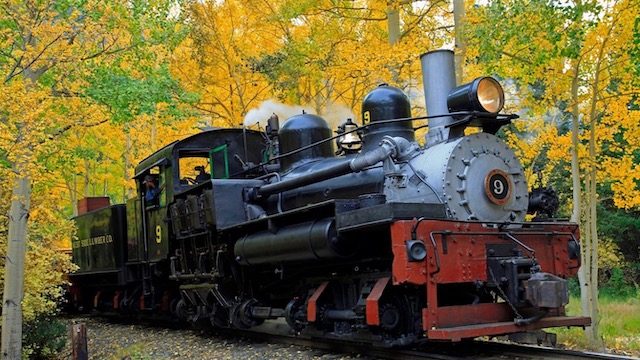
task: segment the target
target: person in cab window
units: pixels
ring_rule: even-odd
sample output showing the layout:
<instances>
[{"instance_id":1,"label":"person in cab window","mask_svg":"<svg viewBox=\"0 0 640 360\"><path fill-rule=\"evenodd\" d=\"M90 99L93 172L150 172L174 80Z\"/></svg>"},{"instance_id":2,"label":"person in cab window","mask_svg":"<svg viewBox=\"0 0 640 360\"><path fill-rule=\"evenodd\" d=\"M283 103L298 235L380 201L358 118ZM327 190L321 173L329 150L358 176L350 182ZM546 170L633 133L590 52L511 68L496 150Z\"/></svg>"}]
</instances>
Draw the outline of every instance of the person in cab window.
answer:
<instances>
[{"instance_id":1,"label":"person in cab window","mask_svg":"<svg viewBox=\"0 0 640 360\"><path fill-rule=\"evenodd\" d=\"M210 174L205 171L205 167L203 166L197 166L193 169L199 172L199 174L195 177L196 183L202 183L207 181L211 179L211 178Z\"/></svg>"},{"instance_id":2,"label":"person in cab window","mask_svg":"<svg viewBox=\"0 0 640 360\"><path fill-rule=\"evenodd\" d=\"M154 177L150 175L146 175L144 179L143 183L145 187L145 203L152 204L157 202L158 197L160 190L156 185Z\"/></svg>"}]
</instances>

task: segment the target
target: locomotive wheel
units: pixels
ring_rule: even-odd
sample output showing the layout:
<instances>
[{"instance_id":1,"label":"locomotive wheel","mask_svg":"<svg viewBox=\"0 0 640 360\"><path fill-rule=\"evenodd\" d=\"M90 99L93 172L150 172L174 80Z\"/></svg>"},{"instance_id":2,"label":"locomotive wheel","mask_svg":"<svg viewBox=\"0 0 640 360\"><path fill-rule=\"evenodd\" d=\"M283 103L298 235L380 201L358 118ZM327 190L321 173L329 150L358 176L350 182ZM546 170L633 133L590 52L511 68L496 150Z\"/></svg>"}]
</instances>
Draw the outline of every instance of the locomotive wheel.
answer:
<instances>
[{"instance_id":1,"label":"locomotive wheel","mask_svg":"<svg viewBox=\"0 0 640 360\"><path fill-rule=\"evenodd\" d=\"M386 331L392 331L397 328L400 322L401 318L400 310L393 304L388 303L384 304L380 310L380 327Z\"/></svg>"},{"instance_id":2,"label":"locomotive wheel","mask_svg":"<svg viewBox=\"0 0 640 360\"><path fill-rule=\"evenodd\" d=\"M399 294L390 295L382 299L381 298L379 311L380 317L380 325L378 331L384 336L390 338L396 338L402 336L410 335L414 334L416 327L415 315L412 311L410 300L407 296Z\"/></svg>"},{"instance_id":3,"label":"locomotive wheel","mask_svg":"<svg viewBox=\"0 0 640 360\"><path fill-rule=\"evenodd\" d=\"M188 305L184 302L185 301L181 299L176 303L175 307L174 312L175 310L175 315L180 319L186 321L190 319L193 314L193 312L189 310Z\"/></svg>"},{"instance_id":4,"label":"locomotive wheel","mask_svg":"<svg viewBox=\"0 0 640 360\"><path fill-rule=\"evenodd\" d=\"M224 308L215 308L209 317L211 325L215 328L230 328L229 313L228 309Z\"/></svg>"},{"instance_id":5,"label":"locomotive wheel","mask_svg":"<svg viewBox=\"0 0 640 360\"><path fill-rule=\"evenodd\" d=\"M305 314L303 310L304 303L304 299L300 297L295 297L286 305L285 310L285 319L287 323L294 331L299 332L303 330L306 325L306 319Z\"/></svg>"},{"instance_id":6,"label":"locomotive wheel","mask_svg":"<svg viewBox=\"0 0 640 360\"><path fill-rule=\"evenodd\" d=\"M325 312L334 307L327 304L322 304L317 306L317 320L314 325L319 330L328 331L332 331L334 328L335 321L327 318L325 315Z\"/></svg>"},{"instance_id":7,"label":"locomotive wheel","mask_svg":"<svg viewBox=\"0 0 640 360\"><path fill-rule=\"evenodd\" d=\"M260 319L254 318L251 314L251 308L256 305L258 305L258 301L254 299L250 299L234 306L231 311L232 315L232 320L234 327L242 329L248 329L255 326L262 324L264 321L264 319Z\"/></svg>"}]
</instances>

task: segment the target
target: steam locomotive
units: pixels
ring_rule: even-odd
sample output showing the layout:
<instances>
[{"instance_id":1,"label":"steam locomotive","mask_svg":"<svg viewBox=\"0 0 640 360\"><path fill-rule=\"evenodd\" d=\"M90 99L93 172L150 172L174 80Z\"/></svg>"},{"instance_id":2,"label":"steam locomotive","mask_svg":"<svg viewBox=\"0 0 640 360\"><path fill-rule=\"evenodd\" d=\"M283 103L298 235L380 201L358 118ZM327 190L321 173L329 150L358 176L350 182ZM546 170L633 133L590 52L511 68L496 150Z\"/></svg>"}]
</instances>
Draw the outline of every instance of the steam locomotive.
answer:
<instances>
[{"instance_id":1,"label":"steam locomotive","mask_svg":"<svg viewBox=\"0 0 640 360\"><path fill-rule=\"evenodd\" d=\"M500 114L505 98L500 84L490 76L456 87L452 51L440 50L421 55L429 127L423 147L417 144L409 99L400 89L384 84L372 90L363 100L361 126L348 119L334 135L322 117L303 113L289 118L281 127L276 116L270 118L265 132L245 129L215 129L169 144L142 161L135 169L138 196L116 206L88 200L85 212L75 218L79 234L73 242L73 259L80 269L71 275L71 302L76 308L129 314L154 313L219 327L248 329L271 319L284 319L294 332L370 341L387 346L406 345L422 339L454 341L562 326L588 326L590 318L565 316L568 301L567 278L575 275L580 265L579 229L575 224L547 217L525 222L527 212L545 212L549 201L539 192L531 202L522 166L514 153L495 133L515 116ZM465 136L469 126L482 130Z\"/></svg>"}]
</instances>

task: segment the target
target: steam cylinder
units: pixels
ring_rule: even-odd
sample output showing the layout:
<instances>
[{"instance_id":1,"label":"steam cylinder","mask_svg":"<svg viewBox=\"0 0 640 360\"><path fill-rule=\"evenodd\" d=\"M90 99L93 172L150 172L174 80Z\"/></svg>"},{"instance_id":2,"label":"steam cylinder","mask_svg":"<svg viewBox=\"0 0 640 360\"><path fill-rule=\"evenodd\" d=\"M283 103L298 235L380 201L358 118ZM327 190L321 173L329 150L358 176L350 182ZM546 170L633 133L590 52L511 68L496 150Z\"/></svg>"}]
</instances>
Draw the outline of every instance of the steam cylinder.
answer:
<instances>
[{"instance_id":1,"label":"steam cylinder","mask_svg":"<svg viewBox=\"0 0 640 360\"><path fill-rule=\"evenodd\" d=\"M411 117L411 107L409 99L405 93L400 89L386 84L382 84L373 90L364 98L362 106L362 121L363 125L371 124L363 130L363 146L362 151L365 152L377 148L385 135L404 138L412 142L415 141L415 133L413 129L413 124L411 120L399 122L375 125L378 121Z\"/></svg>"},{"instance_id":2,"label":"steam cylinder","mask_svg":"<svg viewBox=\"0 0 640 360\"><path fill-rule=\"evenodd\" d=\"M331 130L326 121L317 115L303 113L289 118L280 129L278 133L280 154L284 154L289 152L311 144L331 137ZM281 171L288 171L294 164L302 161L320 158L329 158L334 156L334 150L331 142L327 142L285 157L281 159Z\"/></svg>"}]
</instances>

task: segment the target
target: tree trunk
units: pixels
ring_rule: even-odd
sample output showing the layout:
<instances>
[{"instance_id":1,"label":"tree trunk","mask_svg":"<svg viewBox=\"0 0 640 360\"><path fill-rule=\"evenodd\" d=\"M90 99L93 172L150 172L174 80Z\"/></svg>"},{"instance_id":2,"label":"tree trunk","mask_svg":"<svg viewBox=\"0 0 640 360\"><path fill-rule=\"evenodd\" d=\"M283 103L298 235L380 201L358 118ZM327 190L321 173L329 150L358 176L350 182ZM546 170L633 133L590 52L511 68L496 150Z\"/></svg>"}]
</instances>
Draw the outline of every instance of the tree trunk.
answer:
<instances>
[{"instance_id":1,"label":"tree trunk","mask_svg":"<svg viewBox=\"0 0 640 360\"><path fill-rule=\"evenodd\" d=\"M590 316L592 319L592 324L588 332L590 340L595 348L600 349L604 347L599 332L599 322L598 283L598 247L599 241L597 231L597 207L596 174L595 164L589 175L590 179L589 208L590 227L591 259L590 281L591 311ZM592 133L592 139L589 141L595 141Z\"/></svg>"},{"instance_id":2,"label":"tree trunk","mask_svg":"<svg viewBox=\"0 0 640 360\"><path fill-rule=\"evenodd\" d=\"M591 219L588 212L589 206L589 199L590 190L592 185L590 176L585 177L585 214L583 214L582 230L581 267L579 270L579 276L581 292L581 309L584 316L592 317L592 311L594 302L591 289L593 285L591 281L592 277L592 258L591 256L592 252ZM590 343L593 344L594 335L593 334L592 327L586 327L585 332ZM592 322L596 320L592 318Z\"/></svg>"},{"instance_id":3,"label":"tree trunk","mask_svg":"<svg viewBox=\"0 0 640 360\"><path fill-rule=\"evenodd\" d=\"M12 192L11 205L9 213L8 236L7 254L5 260L4 290L2 308L2 324L1 345L2 359L20 359L22 355L22 328L23 324L22 303L24 295L24 269L26 246L28 235L28 220L30 208L31 190L30 163L33 152L32 145L26 140L29 134L25 122L17 122L16 148L21 152L17 153L13 168L16 175ZM27 80L27 89L37 82L39 78L46 70L34 70L30 67L23 70L23 77Z\"/></svg>"},{"instance_id":4,"label":"tree trunk","mask_svg":"<svg viewBox=\"0 0 640 360\"><path fill-rule=\"evenodd\" d=\"M580 58L573 63L573 74L571 90L572 112L572 129L571 138L572 142L571 151L571 160L572 188L573 199L571 221L577 223L581 223L582 198L581 195L582 188L580 174L580 167L578 155L580 125L579 94ZM586 215L583 223L581 254L581 267L578 273L580 287L581 303L581 311L584 316L591 316L593 305L593 301L591 289L591 240L589 222ZM590 188L589 178L586 178L585 191ZM588 336L590 336L591 329L587 329Z\"/></svg>"},{"instance_id":5,"label":"tree trunk","mask_svg":"<svg viewBox=\"0 0 640 360\"><path fill-rule=\"evenodd\" d=\"M586 217L588 220L585 225L588 229L589 235L587 239L589 243L589 251L586 255L589 263L582 264L583 269L589 266L589 270L585 272L585 280L589 282L590 286L588 295L590 299L590 310L588 314L592 320L592 325L587 328L587 335L592 347L598 349L602 349L604 345L599 333L598 285L598 247L599 241L597 231L597 159L596 138L597 124L599 115L597 109L597 104L599 96L599 83L602 63L604 59L606 46L613 29L617 21L612 21L607 34L602 40L596 60L593 81L591 85L591 93L589 119L590 128L589 139L589 164L587 196L588 201L587 206Z\"/></svg>"},{"instance_id":6,"label":"tree trunk","mask_svg":"<svg viewBox=\"0 0 640 360\"><path fill-rule=\"evenodd\" d=\"M579 85L580 60L577 60L573 67L574 73L572 81L571 93L572 109L572 131L571 138L572 142L571 153L571 168L573 192L573 206L572 210L571 221L576 223L580 223L581 205L581 187L579 161L578 157L579 135L579 124L580 118L578 93Z\"/></svg>"},{"instance_id":7,"label":"tree trunk","mask_svg":"<svg viewBox=\"0 0 640 360\"><path fill-rule=\"evenodd\" d=\"M399 10L394 3L387 9L388 27L388 41L390 45L396 44L399 38L400 34L400 23Z\"/></svg>"},{"instance_id":8,"label":"tree trunk","mask_svg":"<svg viewBox=\"0 0 640 360\"><path fill-rule=\"evenodd\" d=\"M151 126L151 135L150 137L151 149L155 149L157 148L156 144L157 134L157 117L155 116L152 117Z\"/></svg>"},{"instance_id":9,"label":"tree trunk","mask_svg":"<svg viewBox=\"0 0 640 360\"><path fill-rule=\"evenodd\" d=\"M73 216L77 216L78 214L78 206L77 185L77 175L74 173L72 177L72 181L71 194L71 198L73 210Z\"/></svg>"},{"instance_id":10,"label":"tree trunk","mask_svg":"<svg viewBox=\"0 0 640 360\"><path fill-rule=\"evenodd\" d=\"M127 125L125 125L125 152L123 153L124 171L124 177L125 183L123 187L123 201L125 204L128 199L134 197L130 187L126 184L130 180L129 171L131 166L129 157L132 151L132 147L131 136Z\"/></svg>"},{"instance_id":11,"label":"tree trunk","mask_svg":"<svg viewBox=\"0 0 640 360\"><path fill-rule=\"evenodd\" d=\"M601 64L603 58L606 39L605 38L600 49L595 69L595 74L592 85L590 113L589 152L589 164L587 197L588 199L586 216L588 220L587 224L589 231L589 251L588 256L590 263L582 265L583 267L590 266L586 280L590 283L589 295L591 307L589 315L592 320L592 324L587 330L587 335L592 346L599 349L603 347L602 340L599 335L598 286L598 246L597 221L597 166L596 134L597 120L598 116L596 107L599 94L598 90Z\"/></svg>"},{"instance_id":12,"label":"tree trunk","mask_svg":"<svg viewBox=\"0 0 640 360\"><path fill-rule=\"evenodd\" d=\"M24 154L22 159L16 162L14 169L17 175L13 188L11 205L9 214L8 235L8 248L5 263L5 276L2 313L2 332L1 341L2 359L8 359L12 360L21 358L22 332L22 303L24 291L24 267L27 233L27 222L30 208L31 182L29 175L25 173L28 155Z\"/></svg>"},{"instance_id":13,"label":"tree trunk","mask_svg":"<svg viewBox=\"0 0 640 360\"><path fill-rule=\"evenodd\" d=\"M70 330L71 335L72 360L87 360L88 356L87 331L85 323L73 324ZM128 356L123 359L129 358Z\"/></svg>"},{"instance_id":14,"label":"tree trunk","mask_svg":"<svg viewBox=\"0 0 640 360\"><path fill-rule=\"evenodd\" d=\"M88 159L84 159L83 163L84 165L84 176L83 174L84 181L84 197L86 198L90 196L91 194L90 187L91 183L90 178L90 163Z\"/></svg>"},{"instance_id":15,"label":"tree trunk","mask_svg":"<svg viewBox=\"0 0 640 360\"><path fill-rule=\"evenodd\" d=\"M464 78L463 67L466 49L466 42L464 36L464 29L465 13L464 0L453 0L454 27L455 29L455 72L457 84L462 84Z\"/></svg>"}]
</instances>

